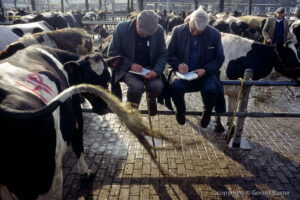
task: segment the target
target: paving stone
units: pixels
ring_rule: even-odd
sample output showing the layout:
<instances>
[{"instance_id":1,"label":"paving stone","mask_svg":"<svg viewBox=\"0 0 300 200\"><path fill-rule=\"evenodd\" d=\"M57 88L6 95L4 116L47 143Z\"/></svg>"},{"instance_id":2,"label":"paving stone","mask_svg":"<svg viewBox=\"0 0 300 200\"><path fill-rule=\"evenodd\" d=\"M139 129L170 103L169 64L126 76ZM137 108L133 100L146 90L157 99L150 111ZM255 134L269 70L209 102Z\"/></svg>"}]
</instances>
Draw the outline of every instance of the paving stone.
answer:
<instances>
[{"instance_id":1,"label":"paving stone","mask_svg":"<svg viewBox=\"0 0 300 200\"><path fill-rule=\"evenodd\" d=\"M85 155L89 168L94 170L97 176L84 188L81 183L77 171L77 158L70 147L63 158L63 199L172 199L234 199L300 199L300 144L299 140L300 124L300 119L268 118L246 118L243 135L247 137L252 148L250 152L237 149L228 149L226 153L222 153L225 142L222 134L214 133L212 124L206 129L199 128L200 116L187 116L187 123L183 126L178 125L174 116L160 115L152 117L154 129L166 134L182 144L182 149L176 149L170 142L155 140L157 144L171 149L158 151L158 161L171 177L166 180L143 147L126 127L122 125L115 114L108 114L100 117L94 114L84 113L84 143ZM290 108L282 108L261 103L256 105L252 102L248 105L249 112L289 112ZM188 93L186 97L188 109L195 109L202 110L201 93ZM245 195L247 191L268 192L272 191L277 192L276 195ZM143 96L139 109L146 109L145 96ZM229 192L233 193L228 196L217 195L217 192ZM142 115L142 122L148 123L147 115ZM160 110L167 109L163 106L158 105ZM222 117L223 125L227 120ZM245 194L237 193L239 190ZM176 191L177 197L172 189ZM124 90L125 85L121 84Z\"/></svg>"},{"instance_id":2,"label":"paving stone","mask_svg":"<svg viewBox=\"0 0 300 200\"><path fill-rule=\"evenodd\" d=\"M123 189L125 188L121 189L119 197L120 200L125 200L129 199L129 194L130 190L128 189Z\"/></svg>"}]
</instances>

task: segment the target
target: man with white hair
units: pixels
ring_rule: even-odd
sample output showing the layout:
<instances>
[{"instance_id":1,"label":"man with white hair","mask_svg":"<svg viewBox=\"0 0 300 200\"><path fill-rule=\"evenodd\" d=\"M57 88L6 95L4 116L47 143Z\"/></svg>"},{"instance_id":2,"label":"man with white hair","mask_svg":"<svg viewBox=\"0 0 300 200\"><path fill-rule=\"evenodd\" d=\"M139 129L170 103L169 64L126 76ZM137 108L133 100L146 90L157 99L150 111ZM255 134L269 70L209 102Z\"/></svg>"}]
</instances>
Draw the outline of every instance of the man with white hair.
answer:
<instances>
[{"instance_id":1,"label":"man with white hair","mask_svg":"<svg viewBox=\"0 0 300 200\"><path fill-rule=\"evenodd\" d=\"M146 83L147 92L149 92L149 106L151 115L155 115L157 111L156 98L162 91L164 86L160 77L166 64L167 54L163 28L158 24L159 18L153 11L145 10L138 14L137 18L119 23L114 31L113 36L108 51L109 56L123 56L123 63L119 68L115 68L113 72L114 82L124 81L127 86L128 86L127 99L134 107L138 107L142 95L145 90L144 83ZM148 68L149 72L143 76L128 72L131 71L136 73L142 71L143 68Z\"/></svg>"},{"instance_id":2,"label":"man with white hair","mask_svg":"<svg viewBox=\"0 0 300 200\"><path fill-rule=\"evenodd\" d=\"M190 92L201 91L201 93L204 105L204 111L201 120L201 127L206 128L209 124L213 108L215 107L216 112L225 112L225 103L223 87L219 79L220 72L219 70L223 63L225 58L221 41L221 35L219 31L208 25L208 15L203 9L198 9L189 16L189 20L185 24L177 26L173 30L170 42L167 48L168 54L168 62L172 68L182 74L192 72L198 75L196 79L191 81L180 79L175 79L170 86L171 94L172 99L176 107L176 119L180 125L185 124L185 115L186 109L184 99L184 94Z\"/></svg>"}]
</instances>

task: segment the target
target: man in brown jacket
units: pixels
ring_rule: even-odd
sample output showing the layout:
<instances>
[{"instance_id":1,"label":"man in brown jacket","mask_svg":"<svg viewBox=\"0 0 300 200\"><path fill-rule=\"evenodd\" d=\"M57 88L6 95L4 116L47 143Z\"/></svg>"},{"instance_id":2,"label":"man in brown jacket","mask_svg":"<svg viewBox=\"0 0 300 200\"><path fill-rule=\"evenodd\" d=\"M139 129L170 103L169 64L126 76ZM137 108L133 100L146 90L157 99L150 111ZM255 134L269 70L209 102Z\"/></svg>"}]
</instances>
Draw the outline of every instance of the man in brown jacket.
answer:
<instances>
[{"instance_id":1,"label":"man in brown jacket","mask_svg":"<svg viewBox=\"0 0 300 200\"><path fill-rule=\"evenodd\" d=\"M264 44L266 44L271 45L277 43L275 42L279 42L283 43L287 41L289 28L288 27L288 23L286 19L285 21L284 14L285 11L283 7L281 7L276 10L276 16L274 17L268 18L263 28L262 33L264 37Z\"/></svg>"}]
</instances>

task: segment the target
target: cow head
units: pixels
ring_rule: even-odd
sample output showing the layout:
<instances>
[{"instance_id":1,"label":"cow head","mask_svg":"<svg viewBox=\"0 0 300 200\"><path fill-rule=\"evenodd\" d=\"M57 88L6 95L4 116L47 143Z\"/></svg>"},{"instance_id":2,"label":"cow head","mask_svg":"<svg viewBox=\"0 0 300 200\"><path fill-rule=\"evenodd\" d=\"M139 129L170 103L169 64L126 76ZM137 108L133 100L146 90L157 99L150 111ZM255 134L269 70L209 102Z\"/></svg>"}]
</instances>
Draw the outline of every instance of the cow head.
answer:
<instances>
[{"instance_id":1,"label":"cow head","mask_svg":"<svg viewBox=\"0 0 300 200\"><path fill-rule=\"evenodd\" d=\"M232 22L231 25L231 29L234 34L243 36L244 37L248 37L249 33L248 35L247 30L249 27L250 26L246 23L242 21L238 21L236 22Z\"/></svg>"},{"instance_id":2,"label":"cow head","mask_svg":"<svg viewBox=\"0 0 300 200\"><path fill-rule=\"evenodd\" d=\"M68 72L69 76L69 81L71 85L74 85L82 83L86 83L101 86L108 89L108 83L110 79L110 74L107 67L108 65L112 67L118 67L122 61L122 57L115 57L104 61L100 54L96 54L91 56L87 56L79 61L74 61L68 62L64 64L64 69ZM106 103L101 99L85 93L84 97L86 97L92 105L94 112L101 115L108 113L108 108Z\"/></svg>"},{"instance_id":3,"label":"cow head","mask_svg":"<svg viewBox=\"0 0 300 200\"><path fill-rule=\"evenodd\" d=\"M215 21L213 25L213 27L217 29L221 32L224 32L229 33L230 31L229 24L223 20L219 19Z\"/></svg>"},{"instance_id":4,"label":"cow head","mask_svg":"<svg viewBox=\"0 0 300 200\"><path fill-rule=\"evenodd\" d=\"M299 52L296 48L294 44L295 43L289 42L285 44L280 43L276 43L275 47L275 51L277 55L280 62L280 66L279 64L275 69L277 71L288 77L292 78L296 78L300 77L300 65Z\"/></svg>"}]
</instances>

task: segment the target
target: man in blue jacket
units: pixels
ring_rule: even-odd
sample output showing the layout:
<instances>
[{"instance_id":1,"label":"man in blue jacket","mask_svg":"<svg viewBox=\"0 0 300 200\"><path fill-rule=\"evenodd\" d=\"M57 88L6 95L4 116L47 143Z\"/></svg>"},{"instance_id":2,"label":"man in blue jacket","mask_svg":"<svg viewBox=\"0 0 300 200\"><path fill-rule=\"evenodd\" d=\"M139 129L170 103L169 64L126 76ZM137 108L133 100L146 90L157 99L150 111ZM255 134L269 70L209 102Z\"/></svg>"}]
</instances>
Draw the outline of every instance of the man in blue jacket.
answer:
<instances>
[{"instance_id":1,"label":"man in blue jacket","mask_svg":"<svg viewBox=\"0 0 300 200\"><path fill-rule=\"evenodd\" d=\"M213 108L215 107L216 112L225 112L225 103L223 87L219 80L220 72L219 70L224 61L224 54L221 39L221 35L219 31L208 25L208 15L204 10L198 9L192 13L189 17L188 23L175 27L173 30L170 42L167 49L168 53L168 62L172 68L183 74L189 72L193 72L197 74L198 78L190 81L178 79L175 79L170 86L171 94L172 99L176 107L176 118L179 124L185 124L185 115L186 109L184 99L184 94L190 92L201 91L201 93L204 105L204 111L201 120L201 127L206 128L209 124Z\"/></svg>"},{"instance_id":2,"label":"man in blue jacket","mask_svg":"<svg viewBox=\"0 0 300 200\"><path fill-rule=\"evenodd\" d=\"M157 110L156 97L163 91L163 83L160 77L166 64L167 56L163 28L158 23L159 17L152 11L145 10L145 11L140 12L136 19L120 22L114 31L113 36L108 51L109 56L123 56L123 63L119 68L115 68L113 72L115 82L124 81L128 87L127 100L132 103L133 106L138 107L142 95L145 90L144 87L144 83L146 83L147 92L149 92L149 100L150 114L155 115ZM137 75L128 71L141 72L143 67L151 70L145 76Z\"/></svg>"}]
</instances>

